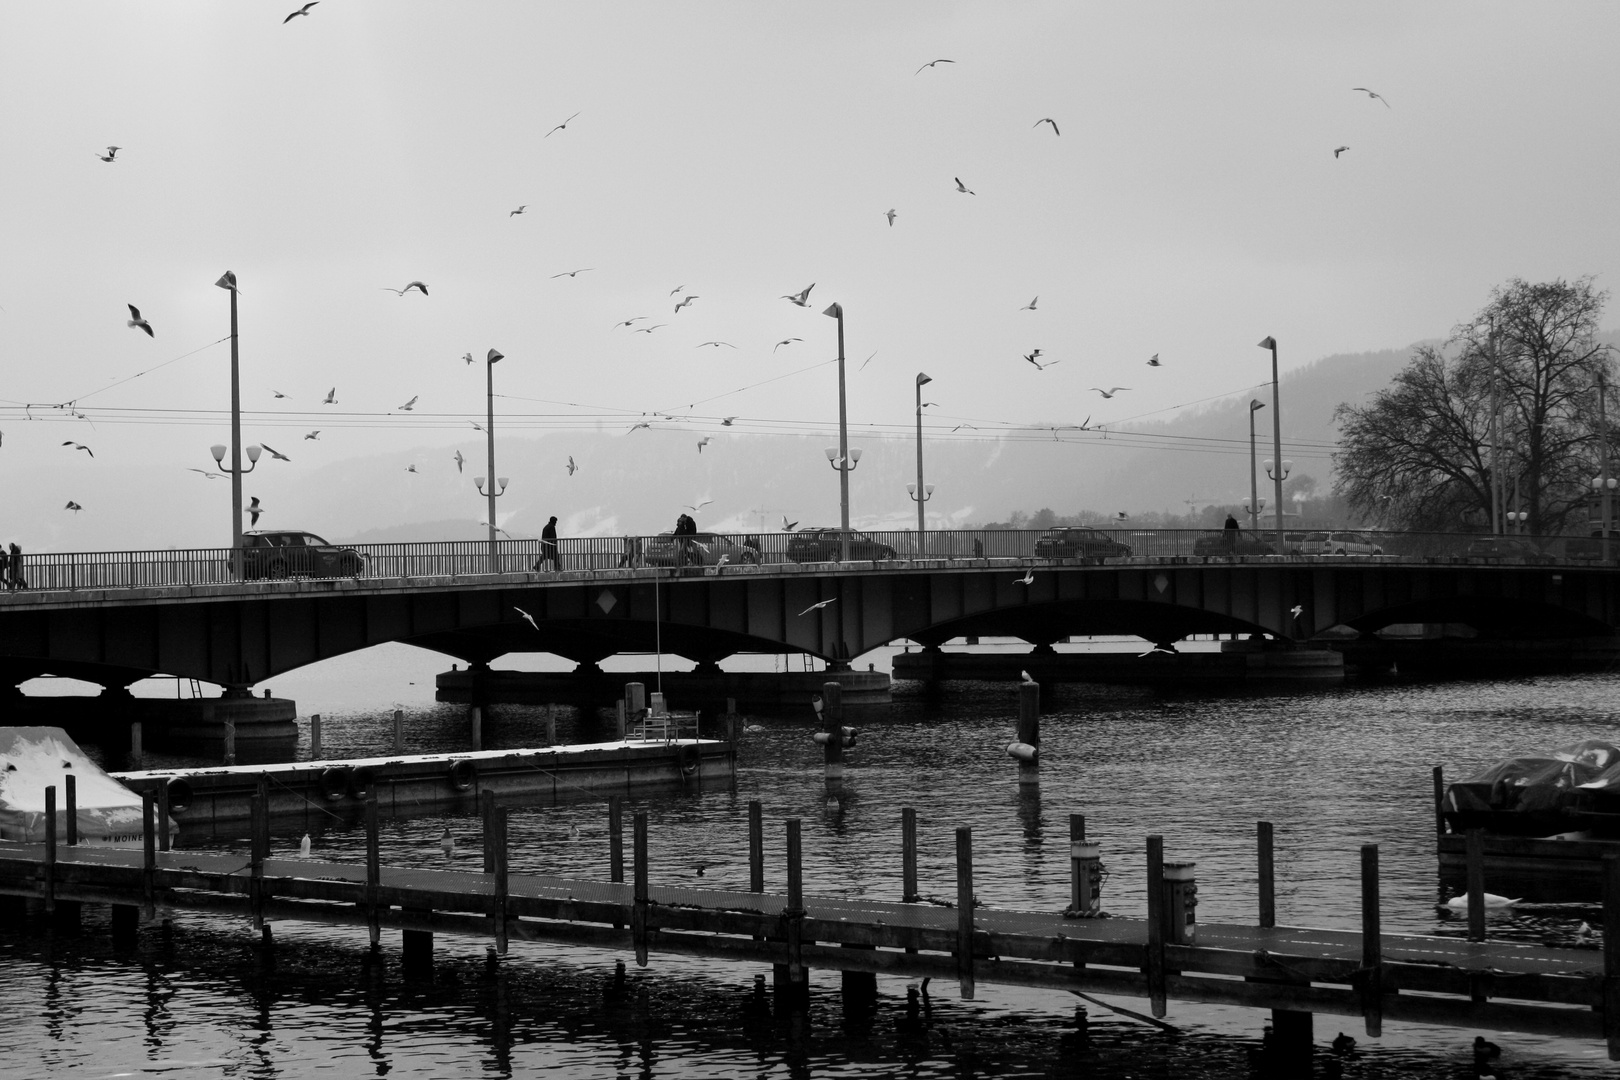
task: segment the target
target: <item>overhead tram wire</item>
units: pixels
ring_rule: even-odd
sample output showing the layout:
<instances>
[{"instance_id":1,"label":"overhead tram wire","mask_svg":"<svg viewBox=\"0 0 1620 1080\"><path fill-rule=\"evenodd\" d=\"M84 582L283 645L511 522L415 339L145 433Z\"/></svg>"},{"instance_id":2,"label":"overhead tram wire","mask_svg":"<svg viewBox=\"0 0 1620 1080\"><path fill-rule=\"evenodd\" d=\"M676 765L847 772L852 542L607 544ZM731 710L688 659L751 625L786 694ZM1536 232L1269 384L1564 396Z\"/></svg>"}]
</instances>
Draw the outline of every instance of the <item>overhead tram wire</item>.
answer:
<instances>
[{"instance_id":1,"label":"overhead tram wire","mask_svg":"<svg viewBox=\"0 0 1620 1080\"><path fill-rule=\"evenodd\" d=\"M62 409L155 371L230 340L229 335L198 347L86 393L63 399L59 402L23 402L12 399L0 399L2 402L26 409L38 408L43 409Z\"/></svg>"}]
</instances>

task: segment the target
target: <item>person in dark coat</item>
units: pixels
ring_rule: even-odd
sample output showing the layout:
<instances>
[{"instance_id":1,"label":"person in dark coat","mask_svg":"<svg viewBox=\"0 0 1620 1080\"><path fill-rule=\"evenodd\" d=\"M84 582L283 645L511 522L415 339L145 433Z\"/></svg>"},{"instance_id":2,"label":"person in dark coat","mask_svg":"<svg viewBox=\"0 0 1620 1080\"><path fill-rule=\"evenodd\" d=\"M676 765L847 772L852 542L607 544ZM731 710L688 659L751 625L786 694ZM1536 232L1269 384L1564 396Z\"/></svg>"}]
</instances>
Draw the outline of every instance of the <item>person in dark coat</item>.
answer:
<instances>
[{"instance_id":1,"label":"person in dark coat","mask_svg":"<svg viewBox=\"0 0 1620 1080\"><path fill-rule=\"evenodd\" d=\"M1228 513L1223 528L1225 547L1234 548L1239 536L1239 525L1235 517Z\"/></svg>"},{"instance_id":2,"label":"person in dark coat","mask_svg":"<svg viewBox=\"0 0 1620 1080\"><path fill-rule=\"evenodd\" d=\"M27 589L27 584L22 575L23 551L17 543L13 542L9 544L9 566L7 570L7 587L13 589Z\"/></svg>"},{"instance_id":3,"label":"person in dark coat","mask_svg":"<svg viewBox=\"0 0 1620 1080\"><path fill-rule=\"evenodd\" d=\"M553 570L560 570L560 563L557 547L557 516L552 516L542 530L540 548L540 557L534 566L537 571L545 569L548 565Z\"/></svg>"},{"instance_id":4,"label":"person in dark coat","mask_svg":"<svg viewBox=\"0 0 1620 1080\"><path fill-rule=\"evenodd\" d=\"M697 533L695 521L690 515L683 512L678 516L674 531L678 565L686 565L692 561L693 551L692 542L689 538Z\"/></svg>"}]
</instances>

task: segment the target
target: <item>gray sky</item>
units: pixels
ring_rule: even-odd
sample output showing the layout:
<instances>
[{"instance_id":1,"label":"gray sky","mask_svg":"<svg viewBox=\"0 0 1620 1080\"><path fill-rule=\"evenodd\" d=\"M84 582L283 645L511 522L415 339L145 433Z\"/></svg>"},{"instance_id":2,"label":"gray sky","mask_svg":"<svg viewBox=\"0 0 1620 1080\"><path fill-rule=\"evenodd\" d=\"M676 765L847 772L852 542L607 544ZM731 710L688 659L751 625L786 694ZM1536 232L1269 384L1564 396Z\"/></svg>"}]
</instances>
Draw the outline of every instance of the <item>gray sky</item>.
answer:
<instances>
[{"instance_id":1,"label":"gray sky","mask_svg":"<svg viewBox=\"0 0 1620 1080\"><path fill-rule=\"evenodd\" d=\"M821 309L845 305L850 421L910 431L915 373L932 374L930 437L990 441L1017 424L1154 419L1270 379L1261 336L1278 337L1284 370L1333 353L1389 347L1447 333L1505 279L1594 276L1609 288L1617 252L1613 123L1620 10L1615 4L486 3L326 0L283 25L296 3L7 3L0 7L0 352L0 533L34 549L222 544L228 537L228 487L190 472L228 432L228 296L212 284L226 268L240 276L244 434L294 457L254 479L290 485L298 471L415 447L470 447L485 406L483 356L494 345L501 432L620 431L657 410L738 455L751 439L826 431L836 422L835 325ZM124 326L131 302L152 322L155 339ZM559 485L512 463L513 484ZM1038 346L1057 365L1040 371L1020 357ZM780 299L815 282L808 309ZM431 295L391 293L418 278ZM1109 402L1088 388L1130 386ZM47 406L74 399L83 420Z\"/></svg>"}]
</instances>

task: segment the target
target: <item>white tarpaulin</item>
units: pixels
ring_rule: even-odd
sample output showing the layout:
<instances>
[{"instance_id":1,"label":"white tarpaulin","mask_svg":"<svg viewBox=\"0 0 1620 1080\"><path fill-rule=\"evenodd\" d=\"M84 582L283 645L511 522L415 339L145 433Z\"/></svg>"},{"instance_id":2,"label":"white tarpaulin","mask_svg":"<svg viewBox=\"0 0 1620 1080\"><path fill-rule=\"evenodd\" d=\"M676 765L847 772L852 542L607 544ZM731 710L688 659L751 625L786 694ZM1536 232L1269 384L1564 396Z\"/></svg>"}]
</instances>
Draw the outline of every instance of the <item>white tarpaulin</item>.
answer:
<instances>
[{"instance_id":1,"label":"white tarpaulin","mask_svg":"<svg viewBox=\"0 0 1620 1080\"><path fill-rule=\"evenodd\" d=\"M66 777L74 776L78 841L87 844L140 844L142 829L142 799L97 766L62 729L51 727L0 727L0 840L40 843L45 839L46 787L56 786L57 840L64 843L67 835Z\"/></svg>"}]
</instances>

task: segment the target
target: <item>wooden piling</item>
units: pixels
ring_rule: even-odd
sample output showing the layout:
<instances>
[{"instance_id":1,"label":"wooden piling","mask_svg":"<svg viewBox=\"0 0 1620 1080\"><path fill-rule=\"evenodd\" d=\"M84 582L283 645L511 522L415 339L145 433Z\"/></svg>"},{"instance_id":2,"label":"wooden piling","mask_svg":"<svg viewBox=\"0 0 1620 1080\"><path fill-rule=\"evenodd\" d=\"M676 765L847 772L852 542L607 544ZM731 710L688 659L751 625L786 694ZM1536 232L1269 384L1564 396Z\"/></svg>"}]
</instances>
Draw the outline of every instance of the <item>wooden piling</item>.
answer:
<instances>
[{"instance_id":1,"label":"wooden piling","mask_svg":"<svg viewBox=\"0 0 1620 1080\"><path fill-rule=\"evenodd\" d=\"M1258 925L1263 928L1274 928L1276 923L1274 842L1273 824L1261 820L1257 825L1258 880Z\"/></svg>"},{"instance_id":2,"label":"wooden piling","mask_svg":"<svg viewBox=\"0 0 1620 1080\"><path fill-rule=\"evenodd\" d=\"M1381 1036L1382 1007L1382 959L1378 845L1368 844L1361 847L1363 968L1362 977L1362 1008L1367 1036L1376 1038Z\"/></svg>"},{"instance_id":3,"label":"wooden piling","mask_svg":"<svg viewBox=\"0 0 1620 1080\"><path fill-rule=\"evenodd\" d=\"M618 795L611 795L608 800L609 850L609 880L613 883L624 883L623 809L623 798Z\"/></svg>"},{"instance_id":4,"label":"wooden piling","mask_svg":"<svg viewBox=\"0 0 1620 1080\"><path fill-rule=\"evenodd\" d=\"M821 717L826 727L826 738L823 743L824 753L824 775L828 781L839 781L843 779L844 765L843 711L841 695L841 684L835 681L823 683L822 692L823 706Z\"/></svg>"},{"instance_id":5,"label":"wooden piling","mask_svg":"<svg viewBox=\"0 0 1620 1080\"><path fill-rule=\"evenodd\" d=\"M45 815L44 824L45 832L44 899L46 914L54 914L56 909L57 815L57 793L55 785L47 785L45 789Z\"/></svg>"},{"instance_id":6,"label":"wooden piling","mask_svg":"<svg viewBox=\"0 0 1620 1080\"><path fill-rule=\"evenodd\" d=\"M971 827L957 827L956 832L957 885L957 963L961 996L966 1001L975 997L974 969L973 960L974 898Z\"/></svg>"},{"instance_id":7,"label":"wooden piling","mask_svg":"<svg viewBox=\"0 0 1620 1080\"><path fill-rule=\"evenodd\" d=\"M157 837L157 847L159 852L167 852L171 850L170 821L170 795L168 782L161 782L155 786Z\"/></svg>"},{"instance_id":8,"label":"wooden piling","mask_svg":"<svg viewBox=\"0 0 1620 1080\"><path fill-rule=\"evenodd\" d=\"M557 724L554 706L548 705L544 718L544 733L547 746L557 745Z\"/></svg>"},{"instance_id":9,"label":"wooden piling","mask_svg":"<svg viewBox=\"0 0 1620 1080\"><path fill-rule=\"evenodd\" d=\"M378 895L380 884L380 812L376 792L374 788L367 795L365 800L366 878L365 900L367 912L369 941L372 951L380 947L380 921L378 907Z\"/></svg>"},{"instance_id":10,"label":"wooden piling","mask_svg":"<svg viewBox=\"0 0 1620 1080\"><path fill-rule=\"evenodd\" d=\"M1022 682L1019 689L1019 714L1017 732L1018 743L1034 748L1035 754L1027 760L1020 756L1018 763L1020 785L1033 785L1039 783L1040 775L1039 751L1040 737L1039 725L1040 705L1040 685L1034 682Z\"/></svg>"},{"instance_id":11,"label":"wooden piling","mask_svg":"<svg viewBox=\"0 0 1620 1080\"><path fill-rule=\"evenodd\" d=\"M787 819L786 829L787 902L783 912L788 953L787 973L789 980L795 983L806 981L806 974L802 962L802 922L804 915L802 866L801 820L797 818Z\"/></svg>"},{"instance_id":12,"label":"wooden piling","mask_svg":"<svg viewBox=\"0 0 1620 1080\"><path fill-rule=\"evenodd\" d=\"M750 892L757 893L764 893L764 845L762 803L758 800L752 800L748 803Z\"/></svg>"},{"instance_id":13,"label":"wooden piling","mask_svg":"<svg viewBox=\"0 0 1620 1080\"><path fill-rule=\"evenodd\" d=\"M142 883L143 913L148 920L155 917L156 872L155 813L155 800L152 790L142 791L143 878Z\"/></svg>"},{"instance_id":14,"label":"wooden piling","mask_svg":"<svg viewBox=\"0 0 1620 1080\"><path fill-rule=\"evenodd\" d=\"M508 952L508 924L507 920L509 888L508 832L509 808L495 805L492 798L490 804L490 817L494 832L493 887L493 914L495 934L495 949L497 954L504 955Z\"/></svg>"},{"instance_id":15,"label":"wooden piling","mask_svg":"<svg viewBox=\"0 0 1620 1080\"><path fill-rule=\"evenodd\" d=\"M917 819L916 810L911 807L904 807L902 813L902 903L914 903L919 901L918 873Z\"/></svg>"},{"instance_id":16,"label":"wooden piling","mask_svg":"<svg viewBox=\"0 0 1620 1080\"><path fill-rule=\"evenodd\" d=\"M1167 975L1165 951L1165 896L1163 870L1163 838L1157 834L1147 837L1147 949L1145 974L1148 985L1150 1009L1154 1017L1163 1017L1167 1010Z\"/></svg>"},{"instance_id":17,"label":"wooden piling","mask_svg":"<svg viewBox=\"0 0 1620 1080\"><path fill-rule=\"evenodd\" d=\"M1484 868L1484 829L1472 828L1465 832L1465 861L1468 931L1468 940L1479 942L1486 940L1486 924Z\"/></svg>"},{"instance_id":18,"label":"wooden piling","mask_svg":"<svg viewBox=\"0 0 1620 1080\"><path fill-rule=\"evenodd\" d=\"M135 721L130 724L129 770L140 770L144 768L144 758L142 732L142 725L140 721Z\"/></svg>"},{"instance_id":19,"label":"wooden piling","mask_svg":"<svg viewBox=\"0 0 1620 1080\"><path fill-rule=\"evenodd\" d=\"M726 709L725 726L725 738L731 745L735 746L739 740L741 723L741 719L736 708L736 699L728 696L725 700Z\"/></svg>"},{"instance_id":20,"label":"wooden piling","mask_svg":"<svg viewBox=\"0 0 1620 1080\"><path fill-rule=\"evenodd\" d=\"M311 715L310 724L310 760L315 761L322 760L321 716L318 712Z\"/></svg>"},{"instance_id":21,"label":"wooden piling","mask_svg":"<svg viewBox=\"0 0 1620 1080\"><path fill-rule=\"evenodd\" d=\"M615 725L616 737L618 741L624 741L627 737L628 731L627 710L625 701L621 699L615 703Z\"/></svg>"},{"instance_id":22,"label":"wooden piling","mask_svg":"<svg viewBox=\"0 0 1620 1080\"><path fill-rule=\"evenodd\" d=\"M472 705L470 711L470 736L471 748L474 753L482 750L482 707L478 705Z\"/></svg>"},{"instance_id":23,"label":"wooden piling","mask_svg":"<svg viewBox=\"0 0 1620 1080\"><path fill-rule=\"evenodd\" d=\"M76 776L68 772L65 776L65 811L66 843L70 848L78 845L77 819Z\"/></svg>"},{"instance_id":24,"label":"wooden piling","mask_svg":"<svg viewBox=\"0 0 1620 1080\"><path fill-rule=\"evenodd\" d=\"M134 905L122 904L111 904L111 929L114 948L125 949L134 947L138 942L139 908Z\"/></svg>"},{"instance_id":25,"label":"wooden piling","mask_svg":"<svg viewBox=\"0 0 1620 1080\"><path fill-rule=\"evenodd\" d=\"M1603 957L1604 971L1602 997L1602 1025L1609 1061L1620 1061L1620 856L1608 855L1603 858L1602 872L1603 930Z\"/></svg>"},{"instance_id":26,"label":"wooden piling","mask_svg":"<svg viewBox=\"0 0 1620 1080\"><path fill-rule=\"evenodd\" d=\"M649 906L647 814L639 811L633 817L633 860L634 892L631 916L631 927L637 965L645 967L648 962L648 924Z\"/></svg>"},{"instance_id":27,"label":"wooden piling","mask_svg":"<svg viewBox=\"0 0 1620 1080\"><path fill-rule=\"evenodd\" d=\"M393 754L402 756L405 752L404 725L404 710L395 709L392 716L393 728Z\"/></svg>"},{"instance_id":28,"label":"wooden piling","mask_svg":"<svg viewBox=\"0 0 1620 1080\"><path fill-rule=\"evenodd\" d=\"M1435 827L1437 839L1448 835L1444 815L1444 800L1445 790L1442 766L1435 766L1432 771L1433 791L1433 801L1435 820Z\"/></svg>"},{"instance_id":29,"label":"wooden piling","mask_svg":"<svg viewBox=\"0 0 1620 1080\"><path fill-rule=\"evenodd\" d=\"M489 790L483 790L479 797L479 806L482 840L482 872L486 874L495 874L496 856L495 793Z\"/></svg>"},{"instance_id":30,"label":"wooden piling","mask_svg":"<svg viewBox=\"0 0 1620 1080\"><path fill-rule=\"evenodd\" d=\"M1077 846L1086 842L1085 831L1085 815L1070 813L1069 818L1071 896L1070 910L1077 913L1082 912L1088 899L1085 894L1089 891L1084 880L1086 869Z\"/></svg>"},{"instance_id":31,"label":"wooden piling","mask_svg":"<svg viewBox=\"0 0 1620 1080\"><path fill-rule=\"evenodd\" d=\"M264 919L265 898L264 887L264 863L268 853L269 839L267 779L261 775L250 805L250 897L252 924L256 930L262 930L265 924Z\"/></svg>"},{"instance_id":32,"label":"wooden piling","mask_svg":"<svg viewBox=\"0 0 1620 1080\"><path fill-rule=\"evenodd\" d=\"M223 728L223 764L227 766L234 766L236 762L236 727L234 718L227 716L224 721Z\"/></svg>"}]
</instances>

